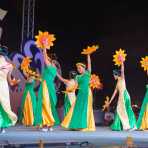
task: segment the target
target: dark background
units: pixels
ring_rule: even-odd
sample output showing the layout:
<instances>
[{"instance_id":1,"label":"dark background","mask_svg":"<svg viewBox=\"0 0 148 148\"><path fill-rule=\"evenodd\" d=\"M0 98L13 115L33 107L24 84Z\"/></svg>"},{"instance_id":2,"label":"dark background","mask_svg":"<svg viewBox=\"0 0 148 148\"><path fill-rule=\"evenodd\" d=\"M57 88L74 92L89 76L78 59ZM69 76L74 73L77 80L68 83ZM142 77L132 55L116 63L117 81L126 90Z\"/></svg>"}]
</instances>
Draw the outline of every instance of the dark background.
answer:
<instances>
[{"instance_id":1,"label":"dark background","mask_svg":"<svg viewBox=\"0 0 148 148\"><path fill-rule=\"evenodd\" d=\"M93 73L99 74L102 80L104 86L103 90L98 91L95 100L96 107L101 107L106 95L112 96L111 95L115 86L115 82L112 75L112 71L115 67L112 61L112 56L117 49L122 48L126 49L128 56L125 65L125 72L126 76L127 88L131 96L132 101L135 103L142 100L144 96L145 90L145 84L147 83L147 79L146 74L140 66L139 61L141 57L147 55L148 51L148 14L147 7L146 3L137 2L116 1L112 2L106 1L108 0L93 2L95 1L83 2L74 2L56 1L52 2L49 0L36 0L35 19L35 34L37 34L39 29L43 31L48 31L56 35L56 41L54 46L52 49L57 55L61 64L62 68L63 76L67 77L69 71L75 68L75 63L79 61L85 61L85 56L83 56L79 53L88 45L99 44L100 48L97 52L92 55L92 61ZM0 22L3 27L4 31L2 38L2 43L8 46L11 52L16 51L20 51L21 26L22 4L22 0L0 0L0 7L9 11L3 22Z\"/></svg>"}]
</instances>

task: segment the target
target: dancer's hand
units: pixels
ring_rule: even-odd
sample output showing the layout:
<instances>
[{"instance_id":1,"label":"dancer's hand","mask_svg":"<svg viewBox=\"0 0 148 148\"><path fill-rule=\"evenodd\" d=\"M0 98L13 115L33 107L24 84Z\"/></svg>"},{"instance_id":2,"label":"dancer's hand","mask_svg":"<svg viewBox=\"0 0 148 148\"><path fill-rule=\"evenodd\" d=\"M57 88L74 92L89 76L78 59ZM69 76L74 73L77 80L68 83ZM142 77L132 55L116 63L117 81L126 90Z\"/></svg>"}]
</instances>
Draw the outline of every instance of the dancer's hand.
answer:
<instances>
[{"instance_id":1,"label":"dancer's hand","mask_svg":"<svg viewBox=\"0 0 148 148\"><path fill-rule=\"evenodd\" d=\"M110 105L111 104L113 99L111 98L108 104Z\"/></svg>"},{"instance_id":2,"label":"dancer's hand","mask_svg":"<svg viewBox=\"0 0 148 148\"><path fill-rule=\"evenodd\" d=\"M20 83L20 79L16 79L14 77L11 81L10 79L10 84L11 86L15 86L18 85L19 81Z\"/></svg>"}]
</instances>

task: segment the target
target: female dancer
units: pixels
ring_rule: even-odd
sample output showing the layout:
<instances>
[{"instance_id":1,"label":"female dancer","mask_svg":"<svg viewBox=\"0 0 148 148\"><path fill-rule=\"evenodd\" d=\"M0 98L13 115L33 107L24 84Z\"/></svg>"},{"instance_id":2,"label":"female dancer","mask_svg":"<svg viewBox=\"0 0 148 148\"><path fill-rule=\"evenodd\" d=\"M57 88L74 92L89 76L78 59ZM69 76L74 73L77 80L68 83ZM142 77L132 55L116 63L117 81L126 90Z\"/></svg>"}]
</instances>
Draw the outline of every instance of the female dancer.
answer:
<instances>
[{"instance_id":1,"label":"female dancer","mask_svg":"<svg viewBox=\"0 0 148 148\"><path fill-rule=\"evenodd\" d=\"M12 112L10 104L10 99L9 92L8 81L10 85L14 85L14 81L11 77L11 73L13 69L13 65L9 62L6 60L5 56L7 56L7 49L5 48L0 47L0 92L1 90L0 95L0 124L1 132L3 133L5 132L4 128L8 128L7 127L15 125L15 124L17 121L17 116Z\"/></svg>"},{"instance_id":2,"label":"female dancer","mask_svg":"<svg viewBox=\"0 0 148 148\"><path fill-rule=\"evenodd\" d=\"M45 66L42 73L42 79L38 94L38 98L36 110L36 114L35 125L38 125L42 127L42 131L48 131L48 128L50 128L51 132L53 129L51 128L55 125L59 124L59 119L56 108L57 100L56 91L55 87L54 80L57 74L57 70L54 63L52 59L48 57L46 49L45 50L44 48L43 53L44 58Z\"/></svg>"},{"instance_id":3,"label":"female dancer","mask_svg":"<svg viewBox=\"0 0 148 148\"><path fill-rule=\"evenodd\" d=\"M69 111L61 124L62 126L66 128L79 130L84 131L95 131L95 125L93 112L92 101L92 95L91 90L89 86L91 73L91 62L90 55L87 55L87 58L88 66L86 71L86 65L82 63L78 63L76 64L77 70L79 73L80 74L76 76L76 80L78 84L78 93L74 108L71 108Z\"/></svg>"},{"instance_id":4,"label":"female dancer","mask_svg":"<svg viewBox=\"0 0 148 148\"><path fill-rule=\"evenodd\" d=\"M111 126L112 130L118 130L116 131L125 130L132 130L136 129L136 119L133 110L132 110L130 97L126 88L125 78L124 71L124 63L122 63L121 67L121 71L117 70L114 70L113 73L115 80L117 80L117 82L116 87L112 96L110 102L111 103L115 97L118 91L119 93L119 95L118 100L116 113L114 121L112 125Z\"/></svg>"},{"instance_id":5,"label":"female dancer","mask_svg":"<svg viewBox=\"0 0 148 148\"><path fill-rule=\"evenodd\" d=\"M24 91L22 100L21 105L21 109L20 114L19 121L23 123L23 125L27 126L31 126L34 125L35 114L36 108L36 97L34 89L35 81L33 77L24 71L23 72L26 78L26 82Z\"/></svg>"},{"instance_id":6,"label":"female dancer","mask_svg":"<svg viewBox=\"0 0 148 148\"><path fill-rule=\"evenodd\" d=\"M74 71L70 71L69 75L69 79L65 79L60 76L59 74L57 75L60 80L65 83L66 87L66 91L64 91L65 95L64 100L64 116L66 116L72 106L74 106L76 99L75 91L76 91L78 85L77 84L77 83L75 79L76 75L76 72Z\"/></svg>"},{"instance_id":7,"label":"female dancer","mask_svg":"<svg viewBox=\"0 0 148 148\"><path fill-rule=\"evenodd\" d=\"M146 85L146 92L142 105L139 115L139 117L137 123L137 128L141 130L147 130L148 128L148 85ZM147 77L148 75L148 70L147 72Z\"/></svg>"}]
</instances>

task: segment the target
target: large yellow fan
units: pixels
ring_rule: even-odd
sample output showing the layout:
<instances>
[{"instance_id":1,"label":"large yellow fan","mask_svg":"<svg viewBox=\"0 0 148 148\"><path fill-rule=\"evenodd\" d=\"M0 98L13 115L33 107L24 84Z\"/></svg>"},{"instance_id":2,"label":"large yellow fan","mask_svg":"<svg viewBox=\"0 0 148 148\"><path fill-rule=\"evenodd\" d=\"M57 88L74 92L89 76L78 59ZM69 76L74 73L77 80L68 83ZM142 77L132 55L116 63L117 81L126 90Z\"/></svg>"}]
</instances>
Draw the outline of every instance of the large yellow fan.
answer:
<instances>
[{"instance_id":1,"label":"large yellow fan","mask_svg":"<svg viewBox=\"0 0 148 148\"><path fill-rule=\"evenodd\" d=\"M102 111L104 111L109 109L110 101L110 99L107 95L103 106L102 107Z\"/></svg>"},{"instance_id":2,"label":"large yellow fan","mask_svg":"<svg viewBox=\"0 0 148 148\"><path fill-rule=\"evenodd\" d=\"M35 35L36 41L37 42L35 42L37 47L43 49L50 49L50 47L54 45L53 43L56 39L54 36L54 34L51 34L46 31L46 32L39 31L39 33L36 37Z\"/></svg>"},{"instance_id":3,"label":"large yellow fan","mask_svg":"<svg viewBox=\"0 0 148 148\"><path fill-rule=\"evenodd\" d=\"M113 56L113 60L115 63L115 65L119 66L125 61L127 54L124 52L126 51L120 48L118 51L117 50Z\"/></svg>"},{"instance_id":4,"label":"large yellow fan","mask_svg":"<svg viewBox=\"0 0 148 148\"><path fill-rule=\"evenodd\" d=\"M148 72L148 56L143 57L145 58L142 57L140 63L141 63L141 67L145 70L144 71Z\"/></svg>"},{"instance_id":5,"label":"large yellow fan","mask_svg":"<svg viewBox=\"0 0 148 148\"><path fill-rule=\"evenodd\" d=\"M91 75L90 83L90 87L93 89L98 89L98 90L103 88L103 84L102 84L100 79L98 75L94 74Z\"/></svg>"},{"instance_id":6,"label":"large yellow fan","mask_svg":"<svg viewBox=\"0 0 148 148\"><path fill-rule=\"evenodd\" d=\"M89 46L85 49L82 49L84 50L80 53L86 55L91 54L96 51L99 47L98 45L92 45L94 46Z\"/></svg>"}]
</instances>

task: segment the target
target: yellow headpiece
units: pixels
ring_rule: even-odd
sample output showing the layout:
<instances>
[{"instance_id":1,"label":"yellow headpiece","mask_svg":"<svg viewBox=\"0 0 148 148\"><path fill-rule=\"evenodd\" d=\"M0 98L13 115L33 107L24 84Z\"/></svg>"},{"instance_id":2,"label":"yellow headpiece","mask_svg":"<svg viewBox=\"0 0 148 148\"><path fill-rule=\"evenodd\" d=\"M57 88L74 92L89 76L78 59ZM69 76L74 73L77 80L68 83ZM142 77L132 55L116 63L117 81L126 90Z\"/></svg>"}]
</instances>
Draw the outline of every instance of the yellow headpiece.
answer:
<instances>
[{"instance_id":1,"label":"yellow headpiece","mask_svg":"<svg viewBox=\"0 0 148 148\"><path fill-rule=\"evenodd\" d=\"M82 63L78 62L80 63L76 63L76 66L81 66L85 68L86 68L86 65Z\"/></svg>"}]
</instances>

